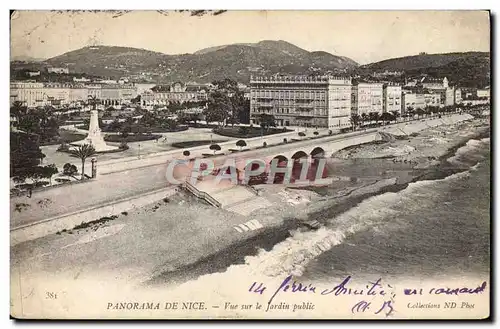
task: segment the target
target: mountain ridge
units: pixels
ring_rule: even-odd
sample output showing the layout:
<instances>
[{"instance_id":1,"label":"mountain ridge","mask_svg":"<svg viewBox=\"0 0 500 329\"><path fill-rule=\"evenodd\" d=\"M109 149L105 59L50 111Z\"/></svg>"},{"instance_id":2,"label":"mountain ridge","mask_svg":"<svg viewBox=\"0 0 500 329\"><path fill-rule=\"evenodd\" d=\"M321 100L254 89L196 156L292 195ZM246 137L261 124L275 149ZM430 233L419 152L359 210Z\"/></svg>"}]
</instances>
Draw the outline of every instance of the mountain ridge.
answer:
<instances>
[{"instance_id":1,"label":"mountain ridge","mask_svg":"<svg viewBox=\"0 0 500 329\"><path fill-rule=\"evenodd\" d=\"M22 62L14 63L15 67L38 69L48 66L69 66L70 72L114 78L125 76L138 76L143 80L159 83L179 81L190 81L209 82L220 79L229 78L245 83L249 81L251 75L294 74L347 74L367 76L379 71L404 71L404 76L409 77L424 74L437 77L446 76L454 83L462 83L467 86L484 85L489 83L490 73L490 53L476 51L413 55L388 59L378 62L360 65L348 57L335 55L321 50L309 51L283 40L262 40L255 43L237 43L204 48L192 53L172 55L140 48L117 46L88 46L61 54L41 62L26 63Z\"/></svg>"},{"instance_id":2,"label":"mountain ridge","mask_svg":"<svg viewBox=\"0 0 500 329\"><path fill-rule=\"evenodd\" d=\"M240 43L210 47L199 50L191 54L183 54L171 55L139 48L115 46L88 46L47 59L42 63L48 66L68 66L72 72L113 77L146 73L161 80L192 80L206 82L229 77L246 83L252 74L275 74L279 73L310 74L317 72L330 72L350 70L358 66L356 62L349 58L335 55L322 51L310 52L283 40L263 40L256 43Z\"/></svg>"},{"instance_id":3,"label":"mountain ridge","mask_svg":"<svg viewBox=\"0 0 500 329\"><path fill-rule=\"evenodd\" d=\"M406 70L417 69L427 67L435 67L445 65L458 59L476 55L483 56L491 54L489 52L470 51L466 52L455 52L443 53L427 54L427 53L416 55L411 55L387 59L380 61L359 66L360 69L382 70L386 69L397 70Z\"/></svg>"}]
</instances>

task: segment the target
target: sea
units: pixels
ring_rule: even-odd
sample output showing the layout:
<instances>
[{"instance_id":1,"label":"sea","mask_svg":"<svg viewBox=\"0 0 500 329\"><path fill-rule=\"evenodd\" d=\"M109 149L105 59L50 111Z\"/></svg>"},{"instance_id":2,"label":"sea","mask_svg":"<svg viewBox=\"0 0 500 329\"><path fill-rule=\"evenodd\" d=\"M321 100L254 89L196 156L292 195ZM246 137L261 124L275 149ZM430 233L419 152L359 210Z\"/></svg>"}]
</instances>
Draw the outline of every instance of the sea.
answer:
<instances>
[{"instance_id":1,"label":"sea","mask_svg":"<svg viewBox=\"0 0 500 329\"><path fill-rule=\"evenodd\" d=\"M330 240L331 248L320 254L305 265L301 275L304 279L319 281L326 278L337 277L352 273L370 275L378 273L386 277L419 277L426 278L450 275L455 276L479 274L479 276L488 275L490 268L490 231L491 227L490 208L490 137L470 140L460 148L447 161L452 169L457 172L441 179L417 181L409 184L405 189L394 193L390 192L368 198L357 206L340 215L330 219L325 229L330 232Z\"/></svg>"}]
</instances>

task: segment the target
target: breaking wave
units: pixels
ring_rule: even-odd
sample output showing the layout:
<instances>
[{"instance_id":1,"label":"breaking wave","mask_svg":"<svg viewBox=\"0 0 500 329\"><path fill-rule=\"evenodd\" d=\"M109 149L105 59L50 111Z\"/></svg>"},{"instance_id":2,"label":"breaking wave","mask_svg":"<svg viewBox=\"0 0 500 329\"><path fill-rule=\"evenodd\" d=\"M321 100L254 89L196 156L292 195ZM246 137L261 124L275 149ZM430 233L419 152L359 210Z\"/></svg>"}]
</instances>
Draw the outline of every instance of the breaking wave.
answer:
<instances>
[{"instance_id":1,"label":"breaking wave","mask_svg":"<svg viewBox=\"0 0 500 329\"><path fill-rule=\"evenodd\" d=\"M487 146L489 149L490 142L490 138L484 138L479 140L475 139L470 140L463 146L457 149L457 150L453 156L447 159L448 162L457 165L465 166L469 166L473 163L476 164L480 161L485 158L485 155L480 153L476 151Z\"/></svg>"}]
</instances>

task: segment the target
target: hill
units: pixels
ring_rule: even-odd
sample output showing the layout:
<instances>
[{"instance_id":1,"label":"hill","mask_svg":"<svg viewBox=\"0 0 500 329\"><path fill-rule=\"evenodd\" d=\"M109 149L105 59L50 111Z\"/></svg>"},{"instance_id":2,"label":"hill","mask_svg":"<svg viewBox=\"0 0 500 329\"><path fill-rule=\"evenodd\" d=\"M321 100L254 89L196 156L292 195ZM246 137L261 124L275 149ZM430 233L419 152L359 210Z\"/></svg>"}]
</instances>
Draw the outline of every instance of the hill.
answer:
<instances>
[{"instance_id":1,"label":"hill","mask_svg":"<svg viewBox=\"0 0 500 329\"><path fill-rule=\"evenodd\" d=\"M135 48L108 46L100 46L86 47L51 58L41 64L48 66L68 66L71 72L110 77L114 78L133 75L141 75L161 82L165 81L171 82L177 80L207 82L228 77L241 82L248 82L251 75L283 73L298 74L304 74L334 72L343 72L359 66L356 62L346 57L336 56L326 52L310 52L285 41L266 40L253 44L236 44L219 46L203 49L191 54L171 55Z\"/></svg>"},{"instance_id":2,"label":"hill","mask_svg":"<svg viewBox=\"0 0 500 329\"><path fill-rule=\"evenodd\" d=\"M374 71L395 70L400 71L404 71L442 66L458 60L461 60L472 57L489 57L489 53L483 52L464 52L462 53L453 53L431 54L425 54L395 58L360 66L360 69L366 69Z\"/></svg>"},{"instance_id":3,"label":"hill","mask_svg":"<svg viewBox=\"0 0 500 329\"><path fill-rule=\"evenodd\" d=\"M40 58L35 58L28 56L15 56L11 58L11 61L22 62L31 63L36 62L40 62L45 60Z\"/></svg>"},{"instance_id":4,"label":"hill","mask_svg":"<svg viewBox=\"0 0 500 329\"><path fill-rule=\"evenodd\" d=\"M458 85L464 87L482 88L490 84L490 53L486 52L465 52L463 53L425 54L414 56L410 56L385 60L380 62L364 65L359 67L359 71L365 74L369 74L373 72L394 71L403 71L405 77L411 77L423 75L427 75L438 78L447 77L451 84Z\"/></svg>"}]
</instances>

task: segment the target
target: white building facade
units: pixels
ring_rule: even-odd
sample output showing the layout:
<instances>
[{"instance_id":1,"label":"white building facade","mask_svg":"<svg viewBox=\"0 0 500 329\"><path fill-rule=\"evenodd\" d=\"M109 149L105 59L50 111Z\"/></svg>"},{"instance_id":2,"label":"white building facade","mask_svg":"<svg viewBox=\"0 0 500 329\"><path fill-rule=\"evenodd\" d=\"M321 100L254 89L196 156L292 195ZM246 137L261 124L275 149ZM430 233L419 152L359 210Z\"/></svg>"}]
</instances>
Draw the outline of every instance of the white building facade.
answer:
<instances>
[{"instance_id":1,"label":"white building facade","mask_svg":"<svg viewBox=\"0 0 500 329\"><path fill-rule=\"evenodd\" d=\"M271 77L251 77L250 86L250 117L253 124L260 124L260 115L265 114L274 115L277 125L284 126L321 127L333 129L342 129L350 126L351 93L352 83L350 78L346 77L322 76L275 76Z\"/></svg>"},{"instance_id":2,"label":"white building facade","mask_svg":"<svg viewBox=\"0 0 500 329\"><path fill-rule=\"evenodd\" d=\"M352 89L352 114L362 115L363 114L367 114L371 112L376 112L380 114L383 112L383 84L379 83L360 83L353 86Z\"/></svg>"},{"instance_id":3,"label":"white building facade","mask_svg":"<svg viewBox=\"0 0 500 329\"><path fill-rule=\"evenodd\" d=\"M399 85L384 85L383 94L383 112L397 112L401 113L402 105L402 87Z\"/></svg>"}]
</instances>

